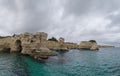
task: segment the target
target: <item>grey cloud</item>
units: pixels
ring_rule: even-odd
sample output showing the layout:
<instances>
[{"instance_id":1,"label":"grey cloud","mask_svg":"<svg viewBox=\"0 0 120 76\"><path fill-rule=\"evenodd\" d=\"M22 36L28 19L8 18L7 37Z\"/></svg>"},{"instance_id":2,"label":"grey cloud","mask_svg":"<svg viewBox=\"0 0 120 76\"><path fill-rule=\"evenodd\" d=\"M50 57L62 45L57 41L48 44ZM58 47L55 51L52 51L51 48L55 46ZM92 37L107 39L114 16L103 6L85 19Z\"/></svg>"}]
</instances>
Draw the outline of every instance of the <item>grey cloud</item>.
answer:
<instances>
[{"instance_id":1,"label":"grey cloud","mask_svg":"<svg viewBox=\"0 0 120 76\"><path fill-rule=\"evenodd\" d=\"M51 1L47 0L46 1L44 0L34 0L36 1L30 0L21 0L20 2L20 0L15 1L17 0L12 1L14 0L10 1L12 0L4 0L3 2L2 0L3 7L6 8L8 9L6 10L11 10L9 11L14 13L14 18L12 19L16 22L11 26L17 26L15 27L17 28L13 27L13 29L10 29L10 32L14 33L19 32L34 32L39 31L43 29L44 30L49 27L51 20L52 16L51 15L52 12L50 11L53 9L50 9L51 5ZM16 2L18 1L18 3Z\"/></svg>"},{"instance_id":2,"label":"grey cloud","mask_svg":"<svg viewBox=\"0 0 120 76\"><path fill-rule=\"evenodd\" d=\"M72 1L74 0L68 0L68 2L66 2L65 9L66 12L69 13L77 15L81 15L90 11L90 8L92 4L93 0L78 0Z\"/></svg>"},{"instance_id":3,"label":"grey cloud","mask_svg":"<svg viewBox=\"0 0 120 76\"><path fill-rule=\"evenodd\" d=\"M112 20L112 24L110 24L116 26L119 25L120 27L119 23L120 25L119 19L120 21L120 12L118 15L114 16L113 15L108 17L108 18Z\"/></svg>"},{"instance_id":4,"label":"grey cloud","mask_svg":"<svg viewBox=\"0 0 120 76\"><path fill-rule=\"evenodd\" d=\"M50 13L52 12L49 12L49 6L50 8L49 3L49 2L37 0L36 1L30 0L26 0L28 1L22 2L24 3L22 11L24 12L24 20L23 25L25 25L25 28L22 30L29 31L34 31L32 32L38 31L44 29L45 31L45 28L48 28L46 27L50 25L51 17Z\"/></svg>"},{"instance_id":5,"label":"grey cloud","mask_svg":"<svg viewBox=\"0 0 120 76\"><path fill-rule=\"evenodd\" d=\"M13 11L16 10L17 10L15 0L0 0L0 6L2 6Z\"/></svg>"},{"instance_id":6,"label":"grey cloud","mask_svg":"<svg viewBox=\"0 0 120 76\"><path fill-rule=\"evenodd\" d=\"M69 2L66 2L65 7L66 12L67 14L71 14L79 16L85 14L83 15L90 13L97 13L95 12L99 13L103 13L103 14L107 13L108 14L110 12L120 9L119 6L120 8L120 1L118 0L66 0Z\"/></svg>"}]
</instances>

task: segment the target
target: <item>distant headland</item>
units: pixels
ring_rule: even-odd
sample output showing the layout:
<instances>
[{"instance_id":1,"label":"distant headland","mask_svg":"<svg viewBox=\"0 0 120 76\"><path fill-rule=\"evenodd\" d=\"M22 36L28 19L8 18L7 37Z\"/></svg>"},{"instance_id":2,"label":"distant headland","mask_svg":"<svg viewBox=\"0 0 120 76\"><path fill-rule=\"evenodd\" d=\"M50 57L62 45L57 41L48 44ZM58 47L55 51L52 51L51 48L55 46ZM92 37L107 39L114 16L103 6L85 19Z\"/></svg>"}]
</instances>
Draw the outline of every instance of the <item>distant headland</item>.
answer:
<instances>
[{"instance_id":1,"label":"distant headland","mask_svg":"<svg viewBox=\"0 0 120 76\"><path fill-rule=\"evenodd\" d=\"M42 59L46 59L50 56L56 55L57 54L53 54L51 50L67 51L71 49L80 49L95 50L99 50L99 47L101 46L98 46L96 41L95 40L85 41L80 42L80 44L75 43L71 42L65 42L65 39L61 37L60 37L58 41L57 39L53 37L49 39L47 39L48 35L47 33L42 32L38 32L34 34L32 33L16 34L18 35L14 34L13 36L0 37L0 51L3 52L20 52L21 54L28 55L38 60Z\"/></svg>"},{"instance_id":2,"label":"distant headland","mask_svg":"<svg viewBox=\"0 0 120 76\"><path fill-rule=\"evenodd\" d=\"M114 48L116 46L106 45L98 45L99 48Z\"/></svg>"}]
</instances>

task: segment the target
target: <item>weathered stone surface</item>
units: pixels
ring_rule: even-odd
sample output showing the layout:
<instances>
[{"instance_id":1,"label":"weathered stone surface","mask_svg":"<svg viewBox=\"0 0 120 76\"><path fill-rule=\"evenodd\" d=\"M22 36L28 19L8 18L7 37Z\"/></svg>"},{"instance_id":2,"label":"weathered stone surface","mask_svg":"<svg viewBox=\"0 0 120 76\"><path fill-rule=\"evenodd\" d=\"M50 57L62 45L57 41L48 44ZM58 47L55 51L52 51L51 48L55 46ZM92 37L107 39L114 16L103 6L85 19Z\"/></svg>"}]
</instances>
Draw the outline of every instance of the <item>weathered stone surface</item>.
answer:
<instances>
[{"instance_id":1,"label":"weathered stone surface","mask_svg":"<svg viewBox=\"0 0 120 76\"><path fill-rule=\"evenodd\" d=\"M65 42L65 46L69 49L78 49L78 47L79 47L77 43Z\"/></svg>"},{"instance_id":2,"label":"weathered stone surface","mask_svg":"<svg viewBox=\"0 0 120 76\"><path fill-rule=\"evenodd\" d=\"M34 58L39 60L40 59L46 59L50 56L53 56L57 54L53 54L52 51L47 48L40 47L42 48L38 49L33 49L30 55L31 56Z\"/></svg>"},{"instance_id":3,"label":"weathered stone surface","mask_svg":"<svg viewBox=\"0 0 120 76\"><path fill-rule=\"evenodd\" d=\"M56 50L66 51L70 50L68 49L66 45L65 47L65 39L61 37L59 39L59 48Z\"/></svg>"},{"instance_id":4,"label":"weathered stone surface","mask_svg":"<svg viewBox=\"0 0 120 76\"><path fill-rule=\"evenodd\" d=\"M44 45L49 49L53 50L57 50L64 51L69 50L65 45L64 38L60 38L58 42L54 41L44 41L43 44Z\"/></svg>"},{"instance_id":5,"label":"weathered stone surface","mask_svg":"<svg viewBox=\"0 0 120 76\"><path fill-rule=\"evenodd\" d=\"M79 46L79 49L83 49L92 50L98 50L99 49L97 43L95 42L86 41L82 41Z\"/></svg>"},{"instance_id":6,"label":"weathered stone surface","mask_svg":"<svg viewBox=\"0 0 120 76\"><path fill-rule=\"evenodd\" d=\"M59 43L54 41L48 41L43 44L46 45L46 47L52 50L60 49L59 48Z\"/></svg>"},{"instance_id":7,"label":"weathered stone surface","mask_svg":"<svg viewBox=\"0 0 120 76\"><path fill-rule=\"evenodd\" d=\"M23 54L28 55L32 56L31 55L36 58L36 57L39 58L44 58L44 59L49 57L51 55L55 55L53 54L52 54L51 50L48 49L60 49L60 45L61 41L59 44L59 42L57 43L49 41L47 41L47 34L43 32L39 32L41 33L36 33L34 34L28 33L16 35L5 37L0 37L0 51L5 51L7 50L9 52L21 52ZM34 51L36 52L33 52Z\"/></svg>"},{"instance_id":8,"label":"weathered stone surface","mask_svg":"<svg viewBox=\"0 0 120 76\"><path fill-rule=\"evenodd\" d=\"M91 48L89 49L92 50L99 50L99 49L97 44L93 44Z\"/></svg>"}]
</instances>

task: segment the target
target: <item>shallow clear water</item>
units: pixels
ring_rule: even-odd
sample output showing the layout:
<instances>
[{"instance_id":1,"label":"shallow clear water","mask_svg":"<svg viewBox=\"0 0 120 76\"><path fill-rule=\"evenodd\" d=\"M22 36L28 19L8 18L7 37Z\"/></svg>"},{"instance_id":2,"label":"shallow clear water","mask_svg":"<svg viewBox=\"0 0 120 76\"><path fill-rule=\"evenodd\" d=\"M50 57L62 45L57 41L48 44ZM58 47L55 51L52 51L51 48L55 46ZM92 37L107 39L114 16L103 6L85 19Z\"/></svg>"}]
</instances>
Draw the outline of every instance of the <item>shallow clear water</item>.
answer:
<instances>
[{"instance_id":1,"label":"shallow clear water","mask_svg":"<svg viewBox=\"0 0 120 76\"><path fill-rule=\"evenodd\" d=\"M0 76L120 76L120 48L103 48L105 49L100 49L100 51L96 51L76 50L71 50L67 52L58 52L59 55L55 57L51 57L47 60L43 62L39 62L32 59L28 57L18 55L14 54L0 54Z\"/></svg>"}]
</instances>

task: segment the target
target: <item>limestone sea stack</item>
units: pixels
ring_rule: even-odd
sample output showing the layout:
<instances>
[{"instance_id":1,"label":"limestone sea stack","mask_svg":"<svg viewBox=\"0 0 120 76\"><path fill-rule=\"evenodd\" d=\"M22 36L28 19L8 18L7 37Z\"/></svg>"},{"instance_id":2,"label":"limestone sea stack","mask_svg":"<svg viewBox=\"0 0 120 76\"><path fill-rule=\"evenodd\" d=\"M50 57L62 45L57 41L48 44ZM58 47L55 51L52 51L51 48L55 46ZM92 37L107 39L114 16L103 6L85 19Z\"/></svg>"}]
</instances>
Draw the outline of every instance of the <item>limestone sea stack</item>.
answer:
<instances>
[{"instance_id":1,"label":"limestone sea stack","mask_svg":"<svg viewBox=\"0 0 120 76\"><path fill-rule=\"evenodd\" d=\"M80 46L79 44L79 49L94 50L99 50L97 43L95 40L91 40L89 41L81 41Z\"/></svg>"}]
</instances>

